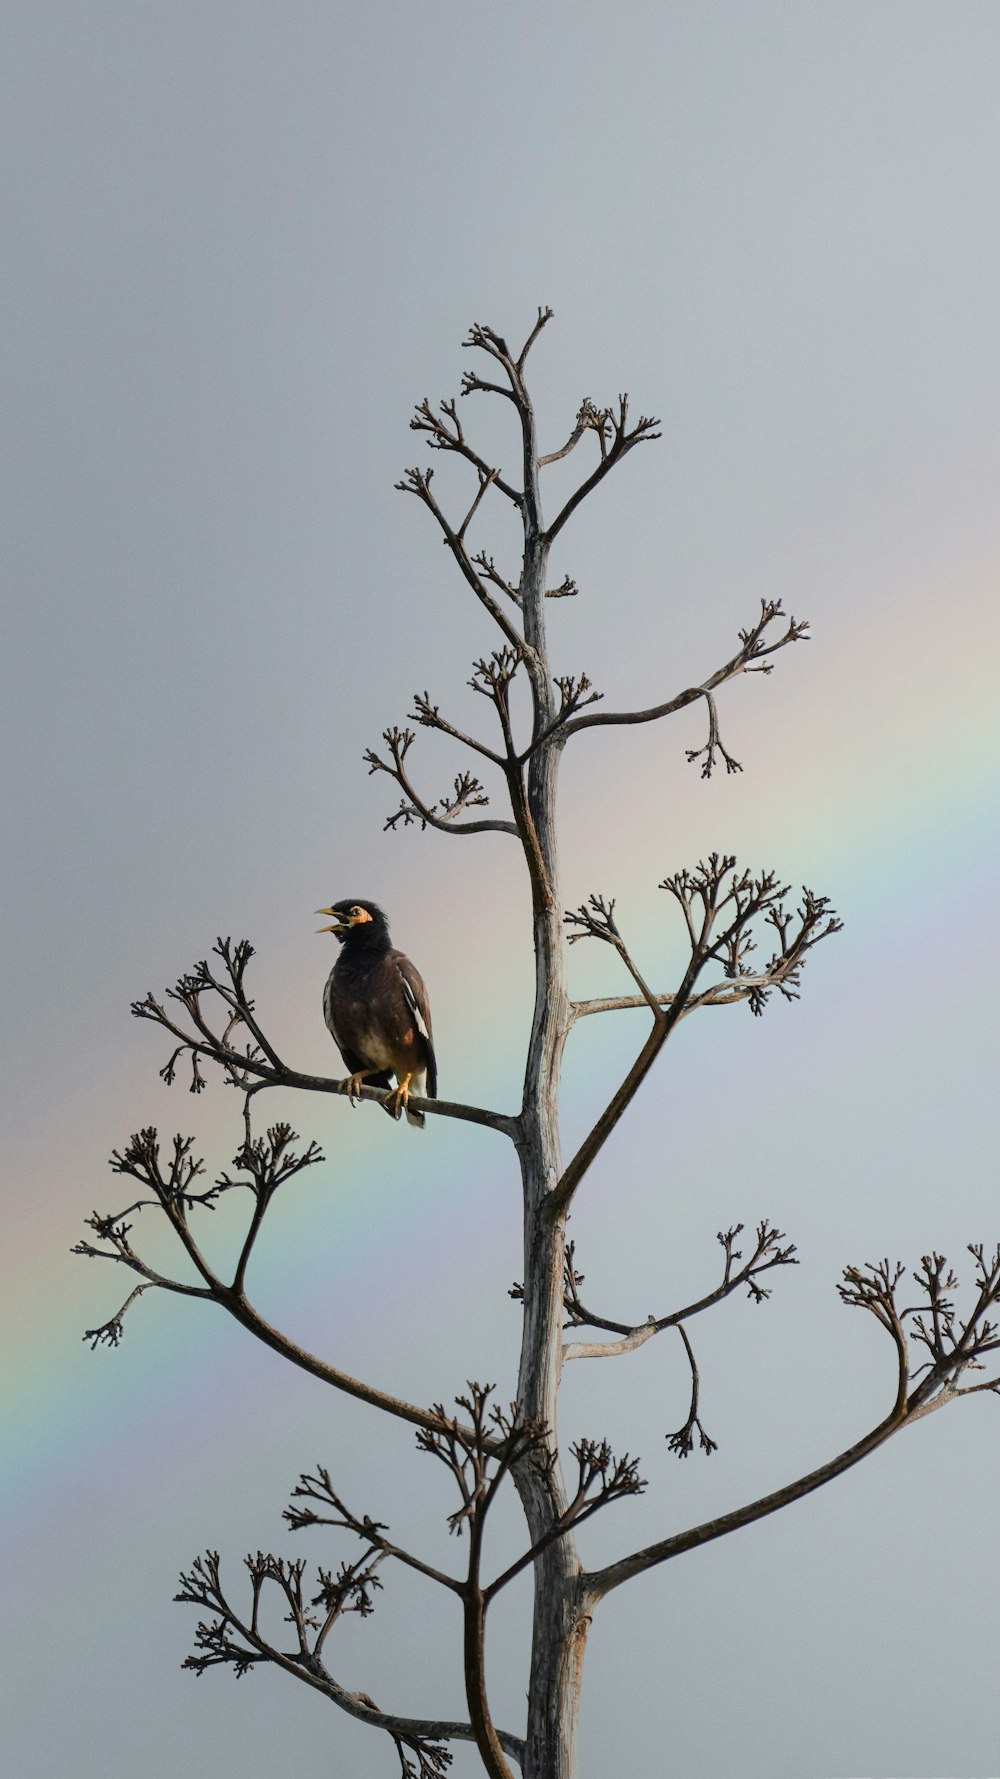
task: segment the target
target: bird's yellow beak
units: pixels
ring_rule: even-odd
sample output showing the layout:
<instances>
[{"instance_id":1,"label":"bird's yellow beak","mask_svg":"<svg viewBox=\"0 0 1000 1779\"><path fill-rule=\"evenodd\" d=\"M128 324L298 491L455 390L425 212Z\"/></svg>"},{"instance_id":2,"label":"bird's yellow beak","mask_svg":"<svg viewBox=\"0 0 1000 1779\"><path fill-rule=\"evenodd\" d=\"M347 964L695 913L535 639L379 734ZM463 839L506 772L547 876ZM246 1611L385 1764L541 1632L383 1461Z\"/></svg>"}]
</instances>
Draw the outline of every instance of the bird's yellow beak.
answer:
<instances>
[{"instance_id":1,"label":"bird's yellow beak","mask_svg":"<svg viewBox=\"0 0 1000 1779\"><path fill-rule=\"evenodd\" d=\"M350 923L344 923L339 916L335 916L335 924L317 930L318 933L324 933L329 932L338 933L346 930ZM322 908L315 911L318 914L331 915L335 915L333 908Z\"/></svg>"}]
</instances>

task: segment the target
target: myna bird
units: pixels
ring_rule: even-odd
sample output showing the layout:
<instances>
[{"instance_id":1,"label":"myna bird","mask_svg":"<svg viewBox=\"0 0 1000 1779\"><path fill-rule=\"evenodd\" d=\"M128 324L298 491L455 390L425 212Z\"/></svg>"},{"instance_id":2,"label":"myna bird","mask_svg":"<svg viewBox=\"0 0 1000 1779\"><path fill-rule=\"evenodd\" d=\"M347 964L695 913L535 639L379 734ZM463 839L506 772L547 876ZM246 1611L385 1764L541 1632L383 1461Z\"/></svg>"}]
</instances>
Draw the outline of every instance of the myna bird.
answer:
<instances>
[{"instance_id":1,"label":"myna bird","mask_svg":"<svg viewBox=\"0 0 1000 1779\"><path fill-rule=\"evenodd\" d=\"M425 1123L424 1114L408 1107L409 1090L429 1098L436 1097L437 1074L428 998L423 980L409 958L391 946L387 920L381 909L371 902L348 898L316 912L331 916L334 924L319 931L334 933L343 947L324 989L324 1019L350 1073L348 1091L353 1103L361 1083L390 1089L393 1073L398 1085L387 1094L385 1107L397 1120L405 1108L408 1123L422 1129Z\"/></svg>"}]
</instances>

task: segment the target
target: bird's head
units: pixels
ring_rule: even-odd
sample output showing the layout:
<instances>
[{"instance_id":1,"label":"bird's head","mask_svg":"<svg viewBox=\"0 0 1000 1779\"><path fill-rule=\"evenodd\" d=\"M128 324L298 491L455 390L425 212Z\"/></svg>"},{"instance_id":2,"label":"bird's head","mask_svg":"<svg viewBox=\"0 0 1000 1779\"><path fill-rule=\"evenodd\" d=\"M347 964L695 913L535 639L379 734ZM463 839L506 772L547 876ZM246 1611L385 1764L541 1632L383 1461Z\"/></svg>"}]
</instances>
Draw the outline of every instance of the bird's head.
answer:
<instances>
[{"instance_id":1,"label":"bird's head","mask_svg":"<svg viewBox=\"0 0 1000 1779\"><path fill-rule=\"evenodd\" d=\"M333 924L317 931L322 932L332 932L343 944L349 937L367 944L388 944L388 922L382 910L374 903L353 898L346 898L315 912L332 917Z\"/></svg>"}]
</instances>

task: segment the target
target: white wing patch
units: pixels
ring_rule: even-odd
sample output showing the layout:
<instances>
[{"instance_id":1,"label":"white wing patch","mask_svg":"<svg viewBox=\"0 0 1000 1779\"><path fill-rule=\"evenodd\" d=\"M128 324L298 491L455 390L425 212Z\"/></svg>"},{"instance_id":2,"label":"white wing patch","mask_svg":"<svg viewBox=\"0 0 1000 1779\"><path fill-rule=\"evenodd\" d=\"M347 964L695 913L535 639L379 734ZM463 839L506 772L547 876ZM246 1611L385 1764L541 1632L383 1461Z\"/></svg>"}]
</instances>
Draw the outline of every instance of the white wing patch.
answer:
<instances>
[{"instance_id":1,"label":"white wing patch","mask_svg":"<svg viewBox=\"0 0 1000 1779\"><path fill-rule=\"evenodd\" d=\"M400 972L404 995L408 1006L413 1015L418 1032L426 1041L430 1042L430 1036L425 1019L421 1011L415 994L404 974Z\"/></svg>"}]
</instances>

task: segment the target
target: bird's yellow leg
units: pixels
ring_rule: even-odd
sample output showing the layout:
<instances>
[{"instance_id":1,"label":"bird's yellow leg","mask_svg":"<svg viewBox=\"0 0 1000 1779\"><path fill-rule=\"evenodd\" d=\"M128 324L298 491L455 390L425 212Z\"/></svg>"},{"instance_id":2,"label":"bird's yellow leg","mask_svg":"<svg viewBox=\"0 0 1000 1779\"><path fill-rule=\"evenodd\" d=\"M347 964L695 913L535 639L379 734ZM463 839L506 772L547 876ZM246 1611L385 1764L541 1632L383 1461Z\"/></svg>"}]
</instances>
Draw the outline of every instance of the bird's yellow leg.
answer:
<instances>
[{"instance_id":1,"label":"bird's yellow leg","mask_svg":"<svg viewBox=\"0 0 1000 1779\"><path fill-rule=\"evenodd\" d=\"M352 1106L357 1103L361 1085L366 1080L368 1076L379 1071L371 1069L354 1073L347 1079L345 1086L341 1090L347 1093Z\"/></svg>"},{"instance_id":2,"label":"bird's yellow leg","mask_svg":"<svg viewBox=\"0 0 1000 1779\"><path fill-rule=\"evenodd\" d=\"M389 1092L384 1103L386 1107L398 1121L408 1101L409 1084L414 1071L409 1071L398 1083L397 1087Z\"/></svg>"}]
</instances>

